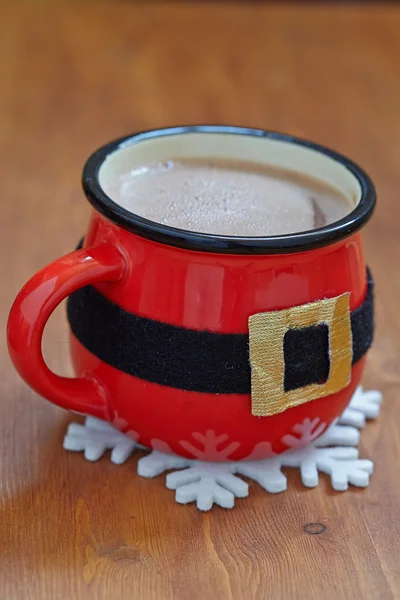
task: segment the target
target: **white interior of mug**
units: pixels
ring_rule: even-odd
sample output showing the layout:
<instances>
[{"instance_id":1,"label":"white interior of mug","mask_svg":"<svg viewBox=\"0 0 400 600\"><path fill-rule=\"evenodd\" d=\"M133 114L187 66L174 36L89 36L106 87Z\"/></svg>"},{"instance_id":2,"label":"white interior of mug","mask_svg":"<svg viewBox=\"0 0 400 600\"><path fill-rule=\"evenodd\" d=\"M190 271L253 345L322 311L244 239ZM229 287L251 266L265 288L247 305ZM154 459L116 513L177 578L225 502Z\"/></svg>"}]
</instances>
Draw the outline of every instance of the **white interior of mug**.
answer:
<instances>
[{"instance_id":1,"label":"white interior of mug","mask_svg":"<svg viewBox=\"0 0 400 600\"><path fill-rule=\"evenodd\" d=\"M241 135L226 133L189 132L171 135L162 135L145 139L135 138L124 146L108 155L99 169L99 182L105 193L112 188L112 182L120 175L142 165L171 159L186 158L231 159L261 163L288 170L308 176L327 184L339 190L349 201L354 208L360 202L362 191L358 179L346 166L323 152L289 141L246 134Z\"/></svg>"}]
</instances>

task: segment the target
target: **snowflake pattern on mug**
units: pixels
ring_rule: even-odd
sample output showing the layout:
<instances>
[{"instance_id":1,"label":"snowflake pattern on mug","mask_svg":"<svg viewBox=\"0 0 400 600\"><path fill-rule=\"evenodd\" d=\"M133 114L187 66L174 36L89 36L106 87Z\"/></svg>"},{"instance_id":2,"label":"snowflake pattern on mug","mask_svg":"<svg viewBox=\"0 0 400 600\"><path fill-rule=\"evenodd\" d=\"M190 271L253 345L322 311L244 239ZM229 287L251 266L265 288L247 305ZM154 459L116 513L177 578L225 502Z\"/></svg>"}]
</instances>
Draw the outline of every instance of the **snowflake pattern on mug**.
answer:
<instances>
[{"instance_id":1,"label":"snowflake pattern on mug","mask_svg":"<svg viewBox=\"0 0 400 600\"><path fill-rule=\"evenodd\" d=\"M181 447L193 455L193 459L185 458L170 453L167 444L160 440L152 440L152 452L138 460L138 475L149 478L154 477L166 471L172 471L166 478L167 488L176 490L176 501L183 504L195 502L200 510L208 510L215 504L225 508L232 508L236 498L245 498L249 492L249 485L236 475L245 476L255 481L269 493L278 493L287 489L287 479L281 467L298 467L304 487L318 486L319 472L329 474L334 490L345 491L350 484L360 487L367 487L373 468L372 460L360 459L357 447L360 436L358 429L364 426L366 419L378 417L383 396L377 391L364 391L360 385L356 391L349 405L338 419L326 430L326 424L319 419L306 419L294 426L291 433L281 439L288 451L276 455L268 441L257 444L245 461L229 461L229 457L240 446L239 442L229 440L229 436L209 430L204 433L194 432L191 441L186 440L180 441ZM89 416L83 425L71 423L64 440L64 448L73 451L84 451L87 460L96 460L111 448L111 460L118 464L125 462L136 448L144 448L137 443L138 434L129 431L129 436L121 433L109 424ZM215 462L216 455L224 462ZM214 462L207 461L212 455Z\"/></svg>"}]
</instances>

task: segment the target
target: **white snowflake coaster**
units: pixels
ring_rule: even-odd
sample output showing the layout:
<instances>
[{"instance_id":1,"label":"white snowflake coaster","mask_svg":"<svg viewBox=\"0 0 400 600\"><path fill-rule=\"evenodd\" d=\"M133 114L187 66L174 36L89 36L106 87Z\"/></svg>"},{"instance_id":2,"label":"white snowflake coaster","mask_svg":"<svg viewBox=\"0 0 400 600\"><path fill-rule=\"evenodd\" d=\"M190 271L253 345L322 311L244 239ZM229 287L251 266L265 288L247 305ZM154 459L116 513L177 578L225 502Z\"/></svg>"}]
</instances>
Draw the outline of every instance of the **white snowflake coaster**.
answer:
<instances>
[{"instance_id":1,"label":"white snowflake coaster","mask_svg":"<svg viewBox=\"0 0 400 600\"><path fill-rule=\"evenodd\" d=\"M67 433L64 438L63 445L64 449L77 452L84 451L85 458L90 461L95 461L102 457L106 450L111 448L111 461L116 464L122 464L128 459L138 445L136 444L137 434L130 436L121 433L108 423L93 417L87 417L84 426L73 422L68 426Z\"/></svg>"},{"instance_id":2,"label":"white snowflake coaster","mask_svg":"<svg viewBox=\"0 0 400 600\"><path fill-rule=\"evenodd\" d=\"M152 478L166 471L173 471L166 476L167 488L176 490L176 501L183 504L195 502L200 510L209 510L215 504L225 508L233 508L235 498L245 498L249 492L249 485L237 475L248 477L255 481L269 493L278 493L287 490L287 478L282 472L282 467L297 467L300 471L303 486L316 487L319 481L318 473L322 472L330 476L333 489L340 491L346 490L349 484L360 487L368 486L373 467L372 461L359 458L358 445L360 437L359 428L365 427L366 419L372 419L378 416L382 399L381 393L377 391L364 391L360 385L356 391L349 405L340 417L321 435L326 426L320 419L307 419L293 427L292 433L281 438L288 450L278 455L274 453L268 441L258 444L245 461L229 461L229 457L237 448L240 443L229 440L227 435L218 435L213 431L193 434L192 438L203 446L202 450L187 441L182 441L181 446L196 458L190 459L171 454L167 445L160 440L152 440L152 452L138 460L138 474L143 477ZM64 440L64 449L83 452L88 460L96 460L111 448L111 460L118 464L125 463L136 447L143 448L135 442L139 437L134 431L126 435L119 432L109 424L88 416L84 425L70 424ZM209 457L219 455L222 462L208 462ZM262 455L270 458L258 459Z\"/></svg>"}]
</instances>

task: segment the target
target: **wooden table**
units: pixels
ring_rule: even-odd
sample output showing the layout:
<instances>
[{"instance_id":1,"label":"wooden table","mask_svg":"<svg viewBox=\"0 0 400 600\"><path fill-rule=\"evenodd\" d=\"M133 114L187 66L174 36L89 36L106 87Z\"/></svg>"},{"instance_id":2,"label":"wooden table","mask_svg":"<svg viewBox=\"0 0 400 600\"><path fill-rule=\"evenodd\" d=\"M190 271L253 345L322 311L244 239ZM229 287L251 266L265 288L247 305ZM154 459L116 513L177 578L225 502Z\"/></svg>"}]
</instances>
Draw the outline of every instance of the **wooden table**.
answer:
<instances>
[{"instance_id":1,"label":"wooden table","mask_svg":"<svg viewBox=\"0 0 400 600\"><path fill-rule=\"evenodd\" d=\"M121 466L111 465L108 455L93 465L61 448L67 424L78 419L37 397L16 375L3 344L0 349L0 442L1 446L0 591L1 599L177 599L387 599L400 597L400 441L400 369L399 263L400 113L400 8L393 6L318 6L188 3L109 3L92 4L16 4L2 7L0 71L3 85L0 103L1 145L1 325L3 329L12 298L30 275L52 259L71 250L84 231L90 210L80 190L80 171L85 158L98 144L137 129L180 123L234 123L285 131L321 142L355 158L374 177L379 193L379 209L365 232L366 253L377 283L377 336L363 384L381 389L386 397L382 416L362 433L361 456L373 458L377 467L369 489L334 493L327 478L313 491L302 488L298 472L289 472L289 492L273 497L252 483L248 500L237 500L234 511L217 508L202 514L193 505L182 507L174 502L173 492L166 490L163 476L147 481L135 475L136 457ZM59 372L70 373L64 311L58 310L49 324L43 348L51 366ZM326 532L311 536L303 528L312 521L326 524Z\"/></svg>"}]
</instances>

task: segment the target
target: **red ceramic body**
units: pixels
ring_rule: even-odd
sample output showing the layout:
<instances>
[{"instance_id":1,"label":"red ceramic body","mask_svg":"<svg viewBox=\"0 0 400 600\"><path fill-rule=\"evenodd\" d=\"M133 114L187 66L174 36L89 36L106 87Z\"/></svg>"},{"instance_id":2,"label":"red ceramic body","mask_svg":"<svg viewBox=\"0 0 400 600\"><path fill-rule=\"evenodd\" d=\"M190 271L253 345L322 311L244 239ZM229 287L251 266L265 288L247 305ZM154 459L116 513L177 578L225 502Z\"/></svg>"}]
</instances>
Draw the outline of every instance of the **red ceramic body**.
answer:
<instances>
[{"instance_id":1,"label":"red ceramic body","mask_svg":"<svg viewBox=\"0 0 400 600\"><path fill-rule=\"evenodd\" d=\"M123 231L94 212L85 244L90 247L106 239L122 248L129 261L128 274L119 284L102 283L95 286L101 293L128 311L155 320L191 329L208 330L223 333L247 333L249 315L288 307L351 292L351 311L362 303L366 293L366 271L359 233L335 245L301 254L255 256L227 255L189 251L156 243ZM292 408L271 417L254 417L251 413L251 396L243 394L210 394L179 390L135 378L102 362L87 350L71 335L73 361L77 374L92 373L103 383L112 404L112 419L117 426L139 433L141 445L150 446L157 440L165 442L174 453L191 456L179 442L192 440L193 432L204 434L208 430L229 436L229 440L241 444L228 458L239 459L250 455L259 443L270 442L275 453L287 449L281 441L284 435L290 433L294 425L308 418L317 418L327 426L344 410L361 378L364 364L364 358L353 367L351 384L339 393Z\"/></svg>"},{"instance_id":2,"label":"red ceramic body","mask_svg":"<svg viewBox=\"0 0 400 600\"><path fill-rule=\"evenodd\" d=\"M142 380L120 371L98 359L71 334L72 357L77 378L72 380L58 377L50 372L44 363L40 349L41 332L50 313L61 300L79 287L91 283L105 296L126 310L137 315L186 328L224 333L248 333L248 316L260 312L278 310L350 292L350 307L352 311L366 298L366 269L359 232L337 242L311 251L259 255L204 252L175 247L147 239L122 228L94 210L83 248L55 262L34 277L20 293L10 314L9 329L9 349L16 367L30 385L54 402L66 408L107 419L124 432L128 432L141 444L191 457L198 455L209 460L221 460L221 449L234 442L225 459L261 458L288 449L281 439L306 418L313 419L320 425L319 435L344 410L361 379L365 358L353 365L350 385L338 393L299 406L269 417L252 416L250 394L211 394L180 390ZM209 447L204 455L195 434L206 435L209 430L222 437L218 448Z\"/></svg>"}]
</instances>

